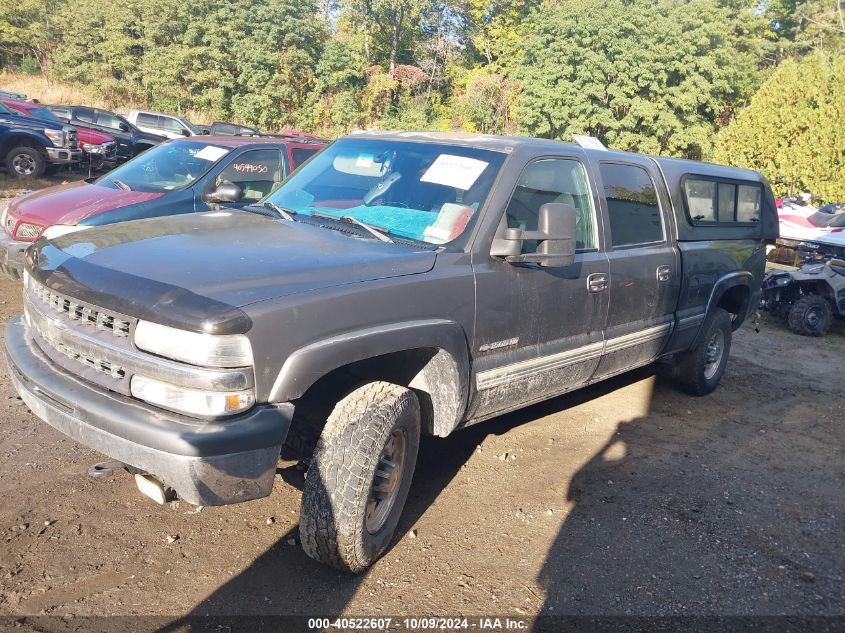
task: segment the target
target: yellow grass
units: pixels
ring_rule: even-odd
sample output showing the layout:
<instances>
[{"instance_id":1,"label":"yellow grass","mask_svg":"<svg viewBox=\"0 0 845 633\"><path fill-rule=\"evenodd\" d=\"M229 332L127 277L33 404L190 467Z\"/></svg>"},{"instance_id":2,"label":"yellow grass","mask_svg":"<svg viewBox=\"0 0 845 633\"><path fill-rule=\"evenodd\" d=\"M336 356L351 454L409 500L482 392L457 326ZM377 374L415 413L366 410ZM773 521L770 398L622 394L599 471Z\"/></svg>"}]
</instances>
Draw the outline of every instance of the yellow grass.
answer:
<instances>
[{"instance_id":1,"label":"yellow grass","mask_svg":"<svg viewBox=\"0 0 845 633\"><path fill-rule=\"evenodd\" d=\"M147 108L147 104L139 103L115 102L93 92L84 87L57 81L49 81L43 76L5 71L0 71L0 91L5 91L25 94L29 98L34 98L43 103L50 104L84 105L101 108L123 114L134 108ZM213 116L204 112L190 111L183 115L192 122L204 124L212 122Z\"/></svg>"}]
</instances>

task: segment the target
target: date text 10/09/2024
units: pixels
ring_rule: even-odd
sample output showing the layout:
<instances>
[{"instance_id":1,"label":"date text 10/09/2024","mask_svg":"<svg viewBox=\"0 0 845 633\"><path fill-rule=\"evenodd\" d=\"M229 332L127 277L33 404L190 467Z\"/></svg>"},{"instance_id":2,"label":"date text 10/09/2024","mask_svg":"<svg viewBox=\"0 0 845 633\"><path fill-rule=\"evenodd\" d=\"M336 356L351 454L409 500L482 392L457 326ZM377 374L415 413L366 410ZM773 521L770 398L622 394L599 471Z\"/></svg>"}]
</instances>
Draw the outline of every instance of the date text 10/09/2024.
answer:
<instances>
[{"instance_id":1,"label":"date text 10/09/2024","mask_svg":"<svg viewBox=\"0 0 845 633\"><path fill-rule=\"evenodd\" d=\"M528 622L522 619L489 617L468 618L464 617L425 617L421 618L334 618L309 618L308 623L309 630L342 630L387 631L393 629L413 631L434 630L480 630L485 631L508 630L519 631L528 629Z\"/></svg>"}]
</instances>

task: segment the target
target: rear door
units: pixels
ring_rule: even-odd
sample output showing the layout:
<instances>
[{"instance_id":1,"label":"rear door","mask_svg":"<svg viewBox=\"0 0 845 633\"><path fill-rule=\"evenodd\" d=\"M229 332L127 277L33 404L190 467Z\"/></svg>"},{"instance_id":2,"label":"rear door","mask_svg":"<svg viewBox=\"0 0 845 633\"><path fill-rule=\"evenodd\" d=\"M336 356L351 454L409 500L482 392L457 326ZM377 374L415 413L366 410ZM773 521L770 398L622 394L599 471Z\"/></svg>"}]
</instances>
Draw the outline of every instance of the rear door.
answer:
<instances>
[{"instance_id":1,"label":"rear door","mask_svg":"<svg viewBox=\"0 0 845 633\"><path fill-rule=\"evenodd\" d=\"M291 143L286 143L287 152L288 174L297 168L320 150L322 146Z\"/></svg>"},{"instance_id":2,"label":"rear door","mask_svg":"<svg viewBox=\"0 0 845 633\"><path fill-rule=\"evenodd\" d=\"M610 301L605 332L605 349L595 377L602 378L655 360L665 346L674 324L674 315L679 288L679 257L671 237L670 204L653 163L645 158L627 156L625 160L600 160L597 165L601 183L601 201L605 219L610 278Z\"/></svg>"}]
</instances>

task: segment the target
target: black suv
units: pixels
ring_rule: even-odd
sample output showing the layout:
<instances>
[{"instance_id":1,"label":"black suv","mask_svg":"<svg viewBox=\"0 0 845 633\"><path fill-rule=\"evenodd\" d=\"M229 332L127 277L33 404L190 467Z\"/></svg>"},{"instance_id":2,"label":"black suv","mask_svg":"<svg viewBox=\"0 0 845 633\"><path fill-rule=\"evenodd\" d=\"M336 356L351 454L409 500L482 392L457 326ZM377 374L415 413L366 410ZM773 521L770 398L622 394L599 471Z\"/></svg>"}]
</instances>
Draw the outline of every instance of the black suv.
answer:
<instances>
[{"instance_id":1,"label":"black suv","mask_svg":"<svg viewBox=\"0 0 845 633\"><path fill-rule=\"evenodd\" d=\"M47 108L51 111L61 120L72 124L105 132L113 136L117 144L117 162L125 161L166 140L167 137L147 133L142 131L120 115L100 109L82 106L50 105Z\"/></svg>"},{"instance_id":2,"label":"black suv","mask_svg":"<svg viewBox=\"0 0 845 633\"><path fill-rule=\"evenodd\" d=\"M37 242L27 253L25 315L9 322L5 341L11 377L26 406L52 426L127 465L142 492L163 503L171 490L194 505L220 505L269 495L281 450L308 463L299 524L304 550L318 561L360 573L388 548L408 494L421 435L447 436L461 428L662 359L671 364L679 386L697 397L715 390L728 362L732 334L758 305L765 262L764 244L777 238L778 219L771 190L760 173L703 163L600 150L529 138L402 132L356 134L336 141L299 168L257 206L100 227ZM260 173L260 167L243 164L244 173Z\"/></svg>"}]
</instances>

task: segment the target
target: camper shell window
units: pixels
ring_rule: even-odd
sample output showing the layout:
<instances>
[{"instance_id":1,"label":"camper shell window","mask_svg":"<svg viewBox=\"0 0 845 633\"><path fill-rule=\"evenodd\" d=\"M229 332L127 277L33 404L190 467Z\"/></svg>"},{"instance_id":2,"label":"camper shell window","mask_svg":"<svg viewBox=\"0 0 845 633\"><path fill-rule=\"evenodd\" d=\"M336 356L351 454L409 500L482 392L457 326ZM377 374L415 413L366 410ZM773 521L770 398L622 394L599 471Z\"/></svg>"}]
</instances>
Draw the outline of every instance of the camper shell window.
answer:
<instances>
[{"instance_id":1,"label":"camper shell window","mask_svg":"<svg viewBox=\"0 0 845 633\"><path fill-rule=\"evenodd\" d=\"M684 175L682 183L684 206L689 222L694 225L734 224L753 225L759 223L764 189L760 183L727 179L709 176Z\"/></svg>"}]
</instances>

